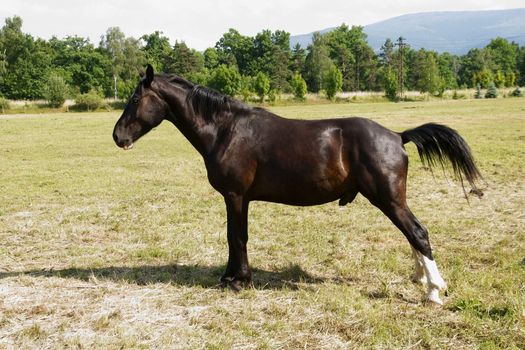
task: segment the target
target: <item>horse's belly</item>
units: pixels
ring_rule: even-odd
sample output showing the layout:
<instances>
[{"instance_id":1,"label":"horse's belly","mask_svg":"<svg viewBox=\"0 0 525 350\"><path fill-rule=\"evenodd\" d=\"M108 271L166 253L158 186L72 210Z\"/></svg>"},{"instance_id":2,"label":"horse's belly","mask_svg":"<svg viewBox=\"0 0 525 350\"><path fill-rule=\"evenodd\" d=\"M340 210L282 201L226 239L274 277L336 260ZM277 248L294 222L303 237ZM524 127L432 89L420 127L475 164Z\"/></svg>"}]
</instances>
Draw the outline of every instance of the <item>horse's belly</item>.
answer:
<instances>
[{"instance_id":1,"label":"horse's belly","mask_svg":"<svg viewBox=\"0 0 525 350\"><path fill-rule=\"evenodd\" d=\"M310 172L300 173L281 171L272 171L257 177L253 187L250 191L250 198L254 200L260 200L285 204L305 206L322 204L336 200L348 191L350 184L350 180L348 174L344 172L330 171L323 172L310 170Z\"/></svg>"}]
</instances>

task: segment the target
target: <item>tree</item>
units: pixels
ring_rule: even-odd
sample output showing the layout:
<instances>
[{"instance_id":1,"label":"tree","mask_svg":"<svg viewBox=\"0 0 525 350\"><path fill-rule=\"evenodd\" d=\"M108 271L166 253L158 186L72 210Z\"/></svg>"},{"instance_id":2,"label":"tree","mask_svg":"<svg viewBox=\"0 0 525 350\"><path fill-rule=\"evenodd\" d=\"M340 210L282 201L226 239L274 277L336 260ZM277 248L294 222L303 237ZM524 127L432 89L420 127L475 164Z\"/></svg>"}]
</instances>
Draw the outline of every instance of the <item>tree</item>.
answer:
<instances>
[{"instance_id":1,"label":"tree","mask_svg":"<svg viewBox=\"0 0 525 350\"><path fill-rule=\"evenodd\" d=\"M515 43L509 43L507 40L500 37L495 38L491 40L491 41L484 49L488 54L491 58L494 65L492 71L496 76L499 70L504 77L507 73L514 72L516 69L519 52L519 46ZM504 79L501 79L500 82L501 86L504 86Z\"/></svg>"},{"instance_id":2,"label":"tree","mask_svg":"<svg viewBox=\"0 0 525 350\"><path fill-rule=\"evenodd\" d=\"M193 49L190 49L184 42L180 42L176 41L175 45L166 60L165 68L167 72L174 73L180 76L187 78L193 73L201 71L204 67L204 58L202 54Z\"/></svg>"},{"instance_id":3,"label":"tree","mask_svg":"<svg viewBox=\"0 0 525 350\"><path fill-rule=\"evenodd\" d=\"M337 67L333 66L328 72L324 79L324 85L327 96L328 99L333 100L338 92L342 90L343 81L342 74Z\"/></svg>"},{"instance_id":4,"label":"tree","mask_svg":"<svg viewBox=\"0 0 525 350\"><path fill-rule=\"evenodd\" d=\"M88 39L80 37L69 37L62 39L54 37L50 39L49 43L53 52L52 64L55 72L60 72L66 83L73 89L75 93L86 93L91 90L96 90L105 91L107 95L111 95L112 91L113 80L111 76L112 67L110 58L99 50L95 49Z\"/></svg>"},{"instance_id":5,"label":"tree","mask_svg":"<svg viewBox=\"0 0 525 350\"><path fill-rule=\"evenodd\" d=\"M249 75L252 73L251 68L253 46L253 38L241 35L236 29L229 29L229 31L222 36L216 44L215 47L217 51L219 64L223 64L229 66L236 66L240 74L245 75Z\"/></svg>"},{"instance_id":6,"label":"tree","mask_svg":"<svg viewBox=\"0 0 525 350\"><path fill-rule=\"evenodd\" d=\"M251 72L264 72L270 79L270 84L272 89L278 91L289 91L289 86L288 82L290 74L290 69L289 71L291 53L289 40L290 34L284 31L278 30L274 32L267 30L257 33L253 41L253 46Z\"/></svg>"},{"instance_id":7,"label":"tree","mask_svg":"<svg viewBox=\"0 0 525 350\"><path fill-rule=\"evenodd\" d=\"M387 38L384 44L381 46L379 56L378 54L379 59L379 63L384 67L389 67L393 66L394 62L393 63L394 56L393 58L394 52L394 45L390 38Z\"/></svg>"},{"instance_id":8,"label":"tree","mask_svg":"<svg viewBox=\"0 0 525 350\"><path fill-rule=\"evenodd\" d=\"M314 92L321 91L323 82L322 80L334 64L329 56L329 52L324 38L319 32L313 33L312 42L307 49L308 52L306 57L305 64L304 77L307 83L308 90Z\"/></svg>"},{"instance_id":9,"label":"tree","mask_svg":"<svg viewBox=\"0 0 525 350\"><path fill-rule=\"evenodd\" d=\"M516 85L516 74L513 72L508 72L505 76L505 86L508 87L512 87Z\"/></svg>"},{"instance_id":10,"label":"tree","mask_svg":"<svg viewBox=\"0 0 525 350\"><path fill-rule=\"evenodd\" d=\"M210 79L208 83L208 86L216 90L232 97L238 94L240 90L241 86L241 76L237 70L233 67L229 67L223 64L214 69L211 73Z\"/></svg>"},{"instance_id":11,"label":"tree","mask_svg":"<svg viewBox=\"0 0 525 350\"><path fill-rule=\"evenodd\" d=\"M445 88L450 89L458 89L458 74L460 63L460 59L458 56L452 55L448 53L443 53L438 55L437 56L438 74L441 79L443 84Z\"/></svg>"},{"instance_id":12,"label":"tree","mask_svg":"<svg viewBox=\"0 0 525 350\"><path fill-rule=\"evenodd\" d=\"M219 55L216 48L207 48L204 52L203 54L204 58L204 64L205 68L210 70L213 69L217 68L219 64Z\"/></svg>"},{"instance_id":13,"label":"tree","mask_svg":"<svg viewBox=\"0 0 525 350\"><path fill-rule=\"evenodd\" d=\"M291 85L292 91L296 99L304 100L307 91L307 87L306 82L303 78L299 73L295 73L292 77L290 85Z\"/></svg>"},{"instance_id":14,"label":"tree","mask_svg":"<svg viewBox=\"0 0 525 350\"><path fill-rule=\"evenodd\" d=\"M153 66L156 72L162 72L166 73L170 71L166 68L172 49L169 40L169 38L165 37L161 31L155 31L155 32L141 36L141 40L146 44L141 48L145 55L147 62Z\"/></svg>"},{"instance_id":15,"label":"tree","mask_svg":"<svg viewBox=\"0 0 525 350\"><path fill-rule=\"evenodd\" d=\"M22 19L17 16L5 19L5 24L0 31L0 52L2 52L2 69L4 72L1 77L0 94L11 99L31 99L42 98L44 93L45 84L50 71L52 51L47 42L40 39L35 40L32 36L22 32Z\"/></svg>"},{"instance_id":16,"label":"tree","mask_svg":"<svg viewBox=\"0 0 525 350\"><path fill-rule=\"evenodd\" d=\"M525 85L525 46L522 46L519 51L518 59L517 61L518 79L518 83L521 87Z\"/></svg>"},{"instance_id":17,"label":"tree","mask_svg":"<svg viewBox=\"0 0 525 350\"><path fill-rule=\"evenodd\" d=\"M487 69L482 70L475 73L472 79L472 81L477 87L478 83L483 88L487 88L490 84L490 83L494 81L494 77L491 71Z\"/></svg>"},{"instance_id":18,"label":"tree","mask_svg":"<svg viewBox=\"0 0 525 350\"><path fill-rule=\"evenodd\" d=\"M305 49L303 49L299 43L297 43L292 50L291 55L291 59L290 70L295 73L299 73L303 71L305 65L306 53Z\"/></svg>"},{"instance_id":19,"label":"tree","mask_svg":"<svg viewBox=\"0 0 525 350\"><path fill-rule=\"evenodd\" d=\"M459 82L469 87L475 87L480 80L480 74L486 76L490 75L491 77L495 66L489 51L475 48L470 50L467 54L462 57L462 63L459 72ZM488 81L483 80L487 84L492 80L492 76ZM481 84L485 87L488 86Z\"/></svg>"},{"instance_id":20,"label":"tree","mask_svg":"<svg viewBox=\"0 0 525 350\"><path fill-rule=\"evenodd\" d=\"M500 88L505 86L505 82L506 82L505 76L501 70L497 70L494 75L494 82L496 86L496 87Z\"/></svg>"},{"instance_id":21,"label":"tree","mask_svg":"<svg viewBox=\"0 0 525 350\"><path fill-rule=\"evenodd\" d=\"M140 72L146 63L146 58L144 52L141 48L139 40L130 37L126 38L123 32L117 27L110 27L102 38L100 44L100 49L110 57L112 62L112 73L114 81L114 97L117 98L131 95L136 85L137 78Z\"/></svg>"},{"instance_id":22,"label":"tree","mask_svg":"<svg viewBox=\"0 0 525 350\"><path fill-rule=\"evenodd\" d=\"M346 24L342 24L341 26L330 32L325 35L327 45L329 48L329 54L331 59L341 72L343 76L343 89L348 90L358 90L371 88L370 84L375 84L375 62L376 58L372 48L368 45L366 34L361 26L352 26L350 29Z\"/></svg>"},{"instance_id":23,"label":"tree","mask_svg":"<svg viewBox=\"0 0 525 350\"><path fill-rule=\"evenodd\" d=\"M264 101L265 96L267 95L270 90L270 81L268 77L265 73L261 72L260 72L256 75L254 83L254 90L257 95L259 98L261 103L265 102Z\"/></svg>"},{"instance_id":24,"label":"tree","mask_svg":"<svg viewBox=\"0 0 525 350\"><path fill-rule=\"evenodd\" d=\"M397 57L398 70L397 68L398 78L398 91L402 98L405 86L405 79L406 69L405 64L406 56L409 46L405 41L406 39L401 36L397 40L395 46L399 47L398 48Z\"/></svg>"},{"instance_id":25,"label":"tree","mask_svg":"<svg viewBox=\"0 0 525 350\"><path fill-rule=\"evenodd\" d=\"M440 89L440 85L442 85L442 80L439 74L439 71L436 60L436 53L423 50L425 49L420 49L417 53L415 62L413 67L411 70L412 79L414 87L421 92L428 92L432 94L436 93Z\"/></svg>"}]
</instances>

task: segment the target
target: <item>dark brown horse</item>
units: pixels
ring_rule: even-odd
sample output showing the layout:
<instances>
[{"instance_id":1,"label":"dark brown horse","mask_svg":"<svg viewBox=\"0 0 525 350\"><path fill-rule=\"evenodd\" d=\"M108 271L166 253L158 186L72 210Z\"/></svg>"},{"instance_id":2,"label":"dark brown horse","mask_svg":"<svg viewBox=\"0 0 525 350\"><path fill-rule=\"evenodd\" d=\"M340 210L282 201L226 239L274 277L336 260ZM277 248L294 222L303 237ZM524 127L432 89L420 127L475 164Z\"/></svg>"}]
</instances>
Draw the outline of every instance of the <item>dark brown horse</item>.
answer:
<instances>
[{"instance_id":1,"label":"dark brown horse","mask_svg":"<svg viewBox=\"0 0 525 350\"><path fill-rule=\"evenodd\" d=\"M406 203L407 154L403 146L407 142L415 142L422 159L429 165L449 159L456 175L474 185L474 181L480 177L466 142L453 130L443 125L428 124L400 133L393 132L372 121L361 118L347 118L305 121L284 119L264 109L253 108L208 89L191 83L177 76L154 75L153 68L148 65L145 76L141 80L114 129L113 138L119 147L130 149L135 141L165 120L172 122L204 158L210 184L224 196L227 213L227 235L229 254L226 270L221 279L223 284L239 290L242 283L251 281L252 276L248 263L247 247L248 235L248 208L250 201L259 200L301 206L316 205L338 200L340 205L347 205L360 193L385 214L403 233L411 245L416 266L414 280L428 285L428 300L442 305L439 292L447 287L436 266L426 230L411 212Z\"/></svg>"}]
</instances>

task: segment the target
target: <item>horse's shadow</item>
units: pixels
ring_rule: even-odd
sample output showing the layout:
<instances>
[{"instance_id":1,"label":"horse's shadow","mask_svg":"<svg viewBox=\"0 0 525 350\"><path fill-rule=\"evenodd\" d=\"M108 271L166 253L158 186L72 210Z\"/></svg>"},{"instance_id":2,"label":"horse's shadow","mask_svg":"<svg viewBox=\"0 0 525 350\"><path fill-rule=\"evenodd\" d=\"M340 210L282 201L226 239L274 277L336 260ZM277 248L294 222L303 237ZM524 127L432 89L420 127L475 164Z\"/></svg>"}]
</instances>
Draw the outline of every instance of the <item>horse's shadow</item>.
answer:
<instances>
[{"instance_id":1,"label":"horse's shadow","mask_svg":"<svg viewBox=\"0 0 525 350\"><path fill-rule=\"evenodd\" d=\"M224 265L207 266L174 264L156 266L152 265L136 266L113 266L98 268L81 268L47 269L6 272L0 272L0 280L11 277L24 276L69 278L88 282L107 281L122 282L140 285L150 285L158 283L169 284L180 286L210 288L221 288L219 279L225 269ZM252 286L256 289L289 290L297 290L306 288L313 285L328 282L341 284L350 283L356 279L351 278L327 278L314 276L303 270L297 263L282 269L271 271L256 268L252 268L253 278ZM377 290L361 290L361 294L371 300L377 300L389 297L388 293L384 293L379 285ZM395 294L394 297L410 304L418 304L417 300L405 297L401 294Z\"/></svg>"},{"instance_id":2,"label":"horse's shadow","mask_svg":"<svg viewBox=\"0 0 525 350\"><path fill-rule=\"evenodd\" d=\"M108 280L118 282L123 282L141 285L148 285L158 283L170 283L174 285L209 288L218 287L220 277L225 268L225 265L210 266L171 264L158 266L149 265L141 266L113 266L98 268L83 268L49 269L8 272L0 272L0 279L4 279L9 277L22 276L49 277L70 278L85 281ZM289 267L276 271L269 271L256 268L252 269L253 275L253 287L259 289L298 289L300 284L312 284L325 282L325 278L314 277L297 265L290 265Z\"/></svg>"}]
</instances>

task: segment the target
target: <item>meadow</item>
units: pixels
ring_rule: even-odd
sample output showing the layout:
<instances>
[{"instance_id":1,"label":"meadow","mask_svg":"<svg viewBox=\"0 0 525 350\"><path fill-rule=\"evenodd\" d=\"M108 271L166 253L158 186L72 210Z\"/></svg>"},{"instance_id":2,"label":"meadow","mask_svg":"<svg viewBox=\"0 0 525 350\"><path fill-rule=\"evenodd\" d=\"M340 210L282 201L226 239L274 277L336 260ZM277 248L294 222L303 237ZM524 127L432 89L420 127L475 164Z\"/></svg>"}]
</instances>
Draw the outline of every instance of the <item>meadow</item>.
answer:
<instances>
[{"instance_id":1,"label":"meadow","mask_svg":"<svg viewBox=\"0 0 525 350\"><path fill-rule=\"evenodd\" d=\"M466 200L460 184L438 168L432 173L420 163L414 144L406 145L410 158L407 202L429 232L436 259L449 288L443 308L423 304L424 288L409 281L414 266L407 241L386 217L359 195L352 204L339 209L337 202L307 208L255 202L250 207L248 254L254 274L254 285L238 293L217 287L227 259L226 219L223 199L208 183L202 158L170 123L164 123L135 144L135 149L125 152L115 146L110 134L119 112L2 115L0 119L0 348L62 349L67 348L146 349L525 349L525 99L502 98L493 100L455 100L402 103L348 103L271 107L272 111L289 118L324 118L356 115L370 118L398 132L431 121L453 126L468 142L484 177L482 199L470 194Z\"/></svg>"}]
</instances>

